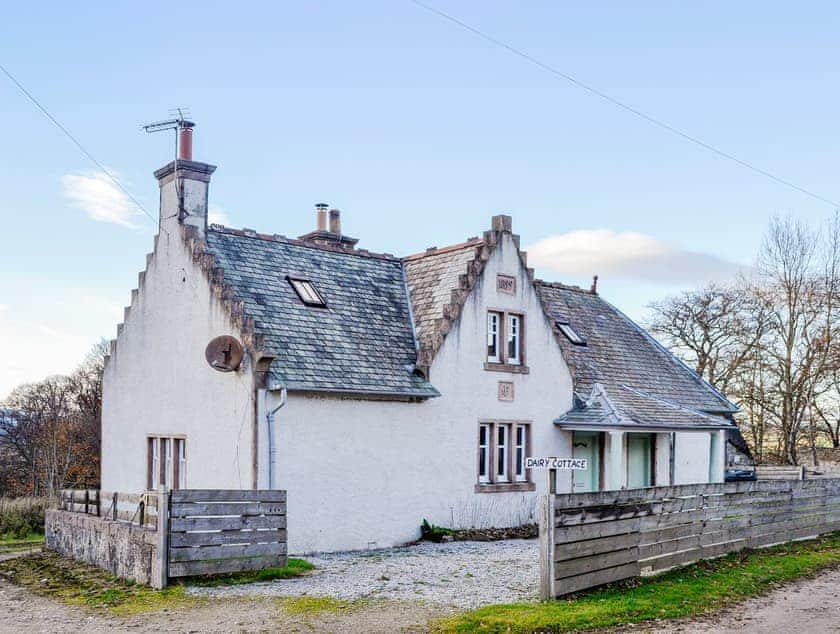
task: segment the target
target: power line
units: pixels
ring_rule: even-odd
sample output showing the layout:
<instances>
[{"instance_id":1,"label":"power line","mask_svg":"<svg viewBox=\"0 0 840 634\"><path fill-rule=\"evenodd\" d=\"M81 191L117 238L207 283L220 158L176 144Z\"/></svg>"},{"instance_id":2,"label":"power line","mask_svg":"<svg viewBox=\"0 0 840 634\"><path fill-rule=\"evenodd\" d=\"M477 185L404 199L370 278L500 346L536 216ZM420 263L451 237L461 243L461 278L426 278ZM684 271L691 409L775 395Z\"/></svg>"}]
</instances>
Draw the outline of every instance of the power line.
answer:
<instances>
[{"instance_id":1,"label":"power line","mask_svg":"<svg viewBox=\"0 0 840 634\"><path fill-rule=\"evenodd\" d=\"M114 175L91 154L70 131L55 118L2 64L0 64L0 69L17 87L60 131L71 140L82 153L106 175L138 208L156 224L159 221L147 211L143 206Z\"/></svg>"},{"instance_id":2,"label":"power line","mask_svg":"<svg viewBox=\"0 0 840 634\"><path fill-rule=\"evenodd\" d=\"M484 32L443 11L418 0L409 0L414 4L442 18L451 22L496 46L500 47L552 74L563 79L584 90L648 122L737 164L774 181L836 208L840 207L838 203L797 185L772 173L751 164L729 153L686 133L679 129L639 110L625 103L526 53L519 49Z\"/></svg>"}]
</instances>

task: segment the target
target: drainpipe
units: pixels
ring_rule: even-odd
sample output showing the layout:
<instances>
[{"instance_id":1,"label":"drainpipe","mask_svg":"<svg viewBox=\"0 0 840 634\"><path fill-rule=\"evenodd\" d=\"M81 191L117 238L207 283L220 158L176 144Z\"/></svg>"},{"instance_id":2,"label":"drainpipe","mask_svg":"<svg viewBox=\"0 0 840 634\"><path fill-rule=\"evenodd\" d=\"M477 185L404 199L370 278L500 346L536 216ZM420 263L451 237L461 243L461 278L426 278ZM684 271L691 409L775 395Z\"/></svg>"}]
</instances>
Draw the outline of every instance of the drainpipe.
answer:
<instances>
[{"instance_id":1,"label":"drainpipe","mask_svg":"<svg viewBox=\"0 0 840 634\"><path fill-rule=\"evenodd\" d=\"M267 433L269 449L268 474L268 489L274 489L274 476L275 448L273 434L274 421L275 415L287 402L287 391L286 387L280 387L280 403L272 410L266 412ZM268 391L276 391L277 387L271 386Z\"/></svg>"}]
</instances>

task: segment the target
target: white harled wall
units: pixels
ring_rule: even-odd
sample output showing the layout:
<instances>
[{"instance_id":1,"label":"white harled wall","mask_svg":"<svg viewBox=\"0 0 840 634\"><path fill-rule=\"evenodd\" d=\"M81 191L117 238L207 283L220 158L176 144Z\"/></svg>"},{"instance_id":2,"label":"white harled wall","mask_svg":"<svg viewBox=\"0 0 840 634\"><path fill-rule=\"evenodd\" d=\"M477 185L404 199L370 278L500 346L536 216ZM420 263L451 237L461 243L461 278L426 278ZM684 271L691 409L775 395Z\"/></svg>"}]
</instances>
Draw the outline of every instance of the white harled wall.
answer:
<instances>
[{"instance_id":1,"label":"white harled wall","mask_svg":"<svg viewBox=\"0 0 840 634\"><path fill-rule=\"evenodd\" d=\"M186 485L204 488L250 488L252 484L251 452L253 409L250 364L247 357L238 373L222 373L210 368L204 357L205 346L213 337L228 334L239 337L220 302L214 298L204 273L193 263L178 222L174 189L171 182L160 190L163 224L141 288L133 297L133 302L117 341L116 350L107 363L103 379L102 490L136 492L147 488L147 435L186 435ZM200 206L200 199L206 198L206 183L187 181L187 202Z\"/></svg>"},{"instance_id":2,"label":"white harled wall","mask_svg":"<svg viewBox=\"0 0 840 634\"><path fill-rule=\"evenodd\" d=\"M387 547L417 539L422 519L444 526L507 526L536 521L536 497L544 487L544 472L533 472L538 492L476 493L478 424L483 419L530 421L532 425L532 455L572 455L569 434L554 429L553 420L572 406L571 377L509 234L505 234L499 247L493 251L482 278L466 302L460 321L448 334L432 365L430 379L443 395L421 403L350 400L290 393L287 404L276 414L276 486L288 490L289 548L294 553ZM528 374L511 374L483 370L486 353L486 312L490 308L514 310L525 314ZM496 293L496 273L516 276L518 293L514 296ZM261 487L267 483L266 417L260 414ZM499 402L497 394L499 380L514 382L514 402ZM265 406L275 407L278 394L270 392ZM560 487L570 486L561 480Z\"/></svg>"}]
</instances>

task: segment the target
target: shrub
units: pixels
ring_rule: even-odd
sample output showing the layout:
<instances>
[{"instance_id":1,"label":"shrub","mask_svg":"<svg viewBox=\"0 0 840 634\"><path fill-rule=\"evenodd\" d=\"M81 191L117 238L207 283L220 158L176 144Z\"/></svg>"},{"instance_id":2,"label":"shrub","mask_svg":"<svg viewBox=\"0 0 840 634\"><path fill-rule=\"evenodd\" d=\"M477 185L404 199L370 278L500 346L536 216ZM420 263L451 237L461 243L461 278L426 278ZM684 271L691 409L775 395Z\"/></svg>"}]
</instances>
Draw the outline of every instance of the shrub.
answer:
<instances>
[{"instance_id":1,"label":"shrub","mask_svg":"<svg viewBox=\"0 0 840 634\"><path fill-rule=\"evenodd\" d=\"M33 533L43 533L44 527L45 512L49 501L45 498L25 497L13 499L0 498L0 537L11 537L22 539Z\"/></svg>"},{"instance_id":2,"label":"shrub","mask_svg":"<svg viewBox=\"0 0 840 634\"><path fill-rule=\"evenodd\" d=\"M426 519L423 519L421 526L421 539L434 542L450 541L455 532L454 530L430 524ZM448 540L444 538L451 538Z\"/></svg>"}]
</instances>

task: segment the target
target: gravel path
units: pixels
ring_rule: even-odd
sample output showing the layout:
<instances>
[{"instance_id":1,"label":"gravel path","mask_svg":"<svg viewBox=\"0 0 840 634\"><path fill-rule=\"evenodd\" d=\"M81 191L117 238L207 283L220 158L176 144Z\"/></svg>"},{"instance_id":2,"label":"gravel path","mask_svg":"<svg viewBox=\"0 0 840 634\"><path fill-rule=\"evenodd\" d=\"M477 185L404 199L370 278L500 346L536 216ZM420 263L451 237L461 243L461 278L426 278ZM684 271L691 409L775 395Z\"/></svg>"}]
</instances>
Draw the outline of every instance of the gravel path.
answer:
<instances>
[{"instance_id":1,"label":"gravel path","mask_svg":"<svg viewBox=\"0 0 840 634\"><path fill-rule=\"evenodd\" d=\"M538 556L539 548L537 539L488 542L456 542L444 544L423 543L405 548L348 553L330 554L306 558L317 567L313 573L300 578L237 586L210 588L193 588L190 592L204 596L297 596L301 595L328 596L344 599L367 598L422 601L434 605L470 608L490 604L537 599L539 574Z\"/></svg>"}]
</instances>

